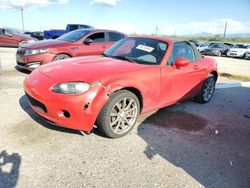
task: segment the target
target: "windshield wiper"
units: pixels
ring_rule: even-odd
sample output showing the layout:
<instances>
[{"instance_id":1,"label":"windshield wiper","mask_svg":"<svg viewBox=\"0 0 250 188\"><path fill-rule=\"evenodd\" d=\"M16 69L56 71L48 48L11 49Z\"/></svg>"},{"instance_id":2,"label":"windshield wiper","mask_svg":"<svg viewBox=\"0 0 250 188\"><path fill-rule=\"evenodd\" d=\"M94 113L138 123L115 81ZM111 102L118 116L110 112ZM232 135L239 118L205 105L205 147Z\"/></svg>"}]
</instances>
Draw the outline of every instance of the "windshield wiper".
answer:
<instances>
[{"instance_id":1,"label":"windshield wiper","mask_svg":"<svg viewBox=\"0 0 250 188\"><path fill-rule=\"evenodd\" d=\"M138 63L134 60L133 60L127 56L122 56L118 55L116 56L112 56L110 57L115 58L128 61L134 63Z\"/></svg>"},{"instance_id":2,"label":"windshield wiper","mask_svg":"<svg viewBox=\"0 0 250 188\"><path fill-rule=\"evenodd\" d=\"M100 54L105 57L110 57L110 56L104 53Z\"/></svg>"}]
</instances>

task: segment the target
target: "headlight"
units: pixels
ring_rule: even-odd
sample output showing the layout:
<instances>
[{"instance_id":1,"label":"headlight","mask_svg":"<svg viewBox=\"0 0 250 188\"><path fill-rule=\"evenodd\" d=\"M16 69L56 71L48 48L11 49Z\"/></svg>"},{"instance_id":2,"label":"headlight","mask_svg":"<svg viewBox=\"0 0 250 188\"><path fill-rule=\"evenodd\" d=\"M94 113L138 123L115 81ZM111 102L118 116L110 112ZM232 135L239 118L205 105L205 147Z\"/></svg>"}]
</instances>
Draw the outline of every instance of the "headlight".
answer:
<instances>
[{"instance_id":1,"label":"headlight","mask_svg":"<svg viewBox=\"0 0 250 188\"><path fill-rule=\"evenodd\" d=\"M61 83L56 85L53 89L53 91L57 93L68 94L79 94L84 92L88 90L89 90L90 86L88 83L78 82L68 82L64 83Z\"/></svg>"},{"instance_id":2,"label":"headlight","mask_svg":"<svg viewBox=\"0 0 250 188\"><path fill-rule=\"evenodd\" d=\"M47 53L48 51L48 49L43 49L29 50L30 49L26 50L25 55L26 56L38 54Z\"/></svg>"}]
</instances>

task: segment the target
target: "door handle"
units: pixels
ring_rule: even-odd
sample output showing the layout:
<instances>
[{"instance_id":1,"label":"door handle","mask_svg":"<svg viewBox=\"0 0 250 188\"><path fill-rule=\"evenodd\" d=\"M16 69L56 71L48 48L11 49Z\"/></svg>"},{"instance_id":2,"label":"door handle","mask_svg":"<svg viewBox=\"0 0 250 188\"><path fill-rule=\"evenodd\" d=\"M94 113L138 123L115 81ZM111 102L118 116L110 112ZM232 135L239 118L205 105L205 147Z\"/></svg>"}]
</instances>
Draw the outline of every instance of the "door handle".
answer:
<instances>
[{"instance_id":1,"label":"door handle","mask_svg":"<svg viewBox=\"0 0 250 188\"><path fill-rule=\"evenodd\" d=\"M195 70L199 70L201 68L197 65L194 65L193 69Z\"/></svg>"},{"instance_id":2,"label":"door handle","mask_svg":"<svg viewBox=\"0 0 250 188\"><path fill-rule=\"evenodd\" d=\"M104 44L102 47L103 49L107 48Z\"/></svg>"}]
</instances>

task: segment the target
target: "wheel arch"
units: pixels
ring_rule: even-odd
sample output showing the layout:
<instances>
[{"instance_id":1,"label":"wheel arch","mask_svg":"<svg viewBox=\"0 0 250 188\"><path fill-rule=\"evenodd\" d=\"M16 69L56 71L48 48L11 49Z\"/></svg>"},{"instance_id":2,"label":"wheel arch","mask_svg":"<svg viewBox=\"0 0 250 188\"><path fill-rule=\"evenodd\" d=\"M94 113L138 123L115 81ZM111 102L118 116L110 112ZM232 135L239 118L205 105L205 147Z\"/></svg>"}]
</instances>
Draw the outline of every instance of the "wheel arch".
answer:
<instances>
[{"instance_id":1,"label":"wheel arch","mask_svg":"<svg viewBox=\"0 0 250 188\"><path fill-rule=\"evenodd\" d=\"M60 55L66 55L70 57L70 58L74 57L72 55L68 53L61 52L59 53L54 55L53 62L55 58Z\"/></svg>"},{"instance_id":2,"label":"wheel arch","mask_svg":"<svg viewBox=\"0 0 250 188\"><path fill-rule=\"evenodd\" d=\"M209 73L212 74L215 78L217 82L218 76L218 75L217 71L214 71L214 70Z\"/></svg>"},{"instance_id":3,"label":"wheel arch","mask_svg":"<svg viewBox=\"0 0 250 188\"><path fill-rule=\"evenodd\" d=\"M140 106L140 112L142 112L143 106L143 99L142 94L140 90L134 87L122 87L112 90L112 92L110 94L114 93L121 90L127 90L133 93L138 98Z\"/></svg>"}]
</instances>

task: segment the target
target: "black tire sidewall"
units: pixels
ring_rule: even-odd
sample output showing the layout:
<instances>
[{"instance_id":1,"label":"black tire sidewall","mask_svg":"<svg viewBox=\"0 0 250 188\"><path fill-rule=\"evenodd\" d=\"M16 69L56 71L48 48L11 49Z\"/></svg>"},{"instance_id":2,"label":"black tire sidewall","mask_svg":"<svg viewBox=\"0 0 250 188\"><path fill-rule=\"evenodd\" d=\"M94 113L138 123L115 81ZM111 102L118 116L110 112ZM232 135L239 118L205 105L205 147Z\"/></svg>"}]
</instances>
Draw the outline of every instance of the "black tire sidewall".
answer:
<instances>
[{"instance_id":1,"label":"black tire sidewall","mask_svg":"<svg viewBox=\"0 0 250 188\"><path fill-rule=\"evenodd\" d=\"M204 99L204 94L205 90L204 92L205 86L205 84L209 81L207 80L213 79L215 83L215 77L212 75L210 75L205 81L203 86L202 89L202 96L201 94L203 103L207 103L208 102L212 99L215 89L215 84L214 84L212 96L207 100Z\"/></svg>"}]
</instances>

